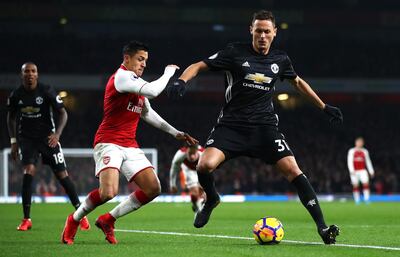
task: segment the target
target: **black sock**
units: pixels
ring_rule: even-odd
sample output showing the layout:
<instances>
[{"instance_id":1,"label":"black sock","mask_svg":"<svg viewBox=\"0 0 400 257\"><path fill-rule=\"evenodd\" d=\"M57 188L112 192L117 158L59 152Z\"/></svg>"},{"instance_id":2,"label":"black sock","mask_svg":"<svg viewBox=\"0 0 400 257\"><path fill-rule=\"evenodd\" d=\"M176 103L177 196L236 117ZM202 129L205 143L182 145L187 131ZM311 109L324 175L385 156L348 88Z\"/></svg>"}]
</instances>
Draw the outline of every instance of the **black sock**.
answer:
<instances>
[{"instance_id":1,"label":"black sock","mask_svg":"<svg viewBox=\"0 0 400 257\"><path fill-rule=\"evenodd\" d=\"M75 209L76 209L80 206L80 202L78 196L76 192L75 187L71 180L70 180L69 176L68 176L61 179L59 180L70 200Z\"/></svg>"},{"instance_id":2,"label":"black sock","mask_svg":"<svg viewBox=\"0 0 400 257\"><path fill-rule=\"evenodd\" d=\"M302 174L298 176L292 181L292 183L296 188L298 192L299 197L302 203L311 215L316 224L318 228L322 227L326 227L326 226L320 206L315 192L312 186L309 182L307 178L304 174Z\"/></svg>"},{"instance_id":3,"label":"black sock","mask_svg":"<svg viewBox=\"0 0 400 257\"><path fill-rule=\"evenodd\" d=\"M219 197L215 187L214 177L212 173L208 172L198 172L198 177L200 184L204 190L204 191L206 194L207 198L207 202L213 202L219 198L217 197Z\"/></svg>"},{"instance_id":4,"label":"black sock","mask_svg":"<svg viewBox=\"0 0 400 257\"><path fill-rule=\"evenodd\" d=\"M23 178L22 189L22 205L23 207L24 219L29 219L30 217L31 200L32 196L32 184L33 176L29 174L24 174Z\"/></svg>"}]
</instances>

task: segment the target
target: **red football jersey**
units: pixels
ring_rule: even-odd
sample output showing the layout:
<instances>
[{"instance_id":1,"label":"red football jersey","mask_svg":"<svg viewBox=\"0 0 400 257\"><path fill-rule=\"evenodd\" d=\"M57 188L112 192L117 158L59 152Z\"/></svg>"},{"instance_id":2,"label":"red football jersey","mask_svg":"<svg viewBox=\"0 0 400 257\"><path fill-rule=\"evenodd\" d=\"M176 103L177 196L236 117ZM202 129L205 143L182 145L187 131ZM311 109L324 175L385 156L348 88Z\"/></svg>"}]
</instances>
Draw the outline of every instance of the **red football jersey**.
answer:
<instances>
[{"instance_id":1,"label":"red football jersey","mask_svg":"<svg viewBox=\"0 0 400 257\"><path fill-rule=\"evenodd\" d=\"M199 158L196 160L191 162L186 156L186 152L187 152L189 148L187 147L181 147L179 151L183 153L185 155L185 159L183 160L183 164L187 166L188 168L192 170L196 170L196 167L198 163ZM198 149L200 156L204 149L202 146L199 146Z\"/></svg>"},{"instance_id":2,"label":"red football jersey","mask_svg":"<svg viewBox=\"0 0 400 257\"><path fill-rule=\"evenodd\" d=\"M134 93L121 93L116 90L115 83L115 75L120 72L120 76L131 76L135 77L133 72L126 72L127 69L122 65L121 65L120 69L109 78L106 86L104 98L104 112L102 121L96 133L94 141L94 145L101 143L111 143L126 147L133 147L138 148L139 146L136 140L136 131L144 104L145 97Z\"/></svg>"},{"instance_id":3,"label":"red football jersey","mask_svg":"<svg viewBox=\"0 0 400 257\"><path fill-rule=\"evenodd\" d=\"M364 148L354 148L356 147L352 148L348 151L348 157L347 159L349 171L351 172L363 170L367 170L372 176L374 174L374 170L370 159L368 150Z\"/></svg>"},{"instance_id":4,"label":"red football jersey","mask_svg":"<svg viewBox=\"0 0 400 257\"><path fill-rule=\"evenodd\" d=\"M364 151L360 150L355 150L353 154L353 160L354 170L362 170L366 169L366 157Z\"/></svg>"}]
</instances>

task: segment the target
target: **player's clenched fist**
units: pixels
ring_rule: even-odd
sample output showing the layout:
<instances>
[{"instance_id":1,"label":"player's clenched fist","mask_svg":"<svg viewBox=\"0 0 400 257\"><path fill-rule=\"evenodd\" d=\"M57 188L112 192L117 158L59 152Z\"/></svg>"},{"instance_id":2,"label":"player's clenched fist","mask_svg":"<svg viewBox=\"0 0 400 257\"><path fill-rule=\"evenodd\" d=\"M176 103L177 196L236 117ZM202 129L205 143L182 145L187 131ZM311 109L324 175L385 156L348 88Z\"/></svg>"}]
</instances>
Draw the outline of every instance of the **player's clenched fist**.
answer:
<instances>
[{"instance_id":1,"label":"player's clenched fist","mask_svg":"<svg viewBox=\"0 0 400 257\"><path fill-rule=\"evenodd\" d=\"M343 115L340 109L336 107L326 104L324 110L323 108L324 113L328 115L330 117L329 121L334 124L338 124L343 123Z\"/></svg>"},{"instance_id":2,"label":"player's clenched fist","mask_svg":"<svg viewBox=\"0 0 400 257\"><path fill-rule=\"evenodd\" d=\"M167 93L168 97L174 100L176 100L182 98L186 91L186 82L180 79L176 79L178 80L175 80L167 86Z\"/></svg>"},{"instance_id":3,"label":"player's clenched fist","mask_svg":"<svg viewBox=\"0 0 400 257\"><path fill-rule=\"evenodd\" d=\"M171 65L168 65L165 67L164 74L168 74L170 78L171 77L174 75L175 71L180 69L179 66L178 66L174 64L169 64Z\"/></svg>"}]
</instances>

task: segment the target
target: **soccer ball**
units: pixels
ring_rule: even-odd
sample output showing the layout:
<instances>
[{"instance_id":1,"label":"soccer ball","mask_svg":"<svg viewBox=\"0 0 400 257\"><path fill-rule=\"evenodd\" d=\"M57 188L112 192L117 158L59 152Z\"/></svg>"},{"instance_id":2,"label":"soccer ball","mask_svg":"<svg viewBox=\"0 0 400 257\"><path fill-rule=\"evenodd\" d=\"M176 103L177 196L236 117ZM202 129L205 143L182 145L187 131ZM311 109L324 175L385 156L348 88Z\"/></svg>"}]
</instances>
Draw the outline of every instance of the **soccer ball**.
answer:
<instances>
[{"instance_id":1,"label":"soccer ball","mask_svg":"<svg viewBox=\"0 0 400 257\"><path fill-rule=\"evenodd\" d=\"M254 225L253 230L253 234L256 241L260 244L278 244L283 239L284 233L284 229L282 224L277 218L271 217L264 217L256 222Z\"/></svg>"}]
</instances>

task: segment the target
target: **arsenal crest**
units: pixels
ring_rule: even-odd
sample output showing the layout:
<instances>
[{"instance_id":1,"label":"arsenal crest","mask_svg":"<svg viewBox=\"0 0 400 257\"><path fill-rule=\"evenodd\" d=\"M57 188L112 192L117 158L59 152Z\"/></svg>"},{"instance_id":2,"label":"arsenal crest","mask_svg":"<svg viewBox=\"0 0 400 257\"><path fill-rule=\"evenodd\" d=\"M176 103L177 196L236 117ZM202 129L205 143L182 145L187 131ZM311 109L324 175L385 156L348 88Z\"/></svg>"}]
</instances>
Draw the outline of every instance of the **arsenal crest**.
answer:
<instances>
[{"instance_id":1,"label":"arsenal crest","mask_svg":"<svg viewBox=\"0 0 400 257\"><path fill-rule=\"evenodd\" d=\"M104 156L103 158L103 162L106 166L110 161L110 156Z\"/></svg>"}]
</instances>

